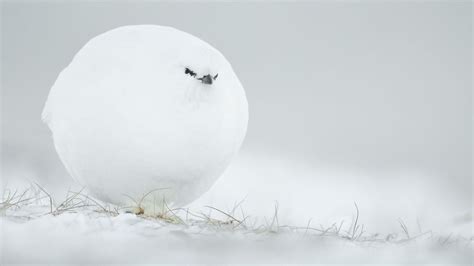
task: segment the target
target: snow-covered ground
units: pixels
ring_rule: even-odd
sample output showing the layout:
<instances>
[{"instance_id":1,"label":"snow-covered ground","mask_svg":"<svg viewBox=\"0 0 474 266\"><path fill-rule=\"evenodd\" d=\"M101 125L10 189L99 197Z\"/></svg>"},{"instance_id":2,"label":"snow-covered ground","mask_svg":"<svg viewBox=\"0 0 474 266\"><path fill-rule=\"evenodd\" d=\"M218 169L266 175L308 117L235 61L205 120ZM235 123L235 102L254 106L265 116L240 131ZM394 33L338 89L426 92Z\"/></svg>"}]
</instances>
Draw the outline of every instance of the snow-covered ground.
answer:
<instances>
[{"instance_id":1,"label":"snow-covered ground","mask_svg":"<svg viewBox=\"0 0 474 266\"><path fill-rule=\"evenodd\" d=\"M180 225L168 224L162 221L150 220L130 214L122 214L114 217L85 212L61 214L57 216L48 215L30 220L10 217L2 217L3 228L2 245L3 263L182 263L253 262L280 263L317 262L346 263L395 263L468 263L472 254L472 246L468 240L449 240L428 236L406 242L353 241L330 235L322 236L318 233L301 231L295 232L282 228L276 232L268 231L256 232L243 229L235 229L230 225L212 225L202 224Z\"/></svg>"},{"instance_id":2,"label":"snow-covered ground","mask_svg":"<svg viewBox=\"0 0 474 266\"><path fill-rule=\"evenodd\" d=\"M30 184L22 188L19 183L5 182L2 187L6 192L1 214L1 264L16 263L240 263L248 262L263 263L385 263L408 264L416 263L471 264L473 248L471 200L453 192L449 185L416 172L382 173L364 173L347 169L343 172L294 158L286 158L244 151L209 192L185 209L169 211L161 218L126 213L120 209L118 215L112 207L86 197L87 191L75 194L66 190L79 191L80 187L53 186L46 184ZM52 195L54 205L50 206L49 199L43 189ZM21 197L25 187L31 188ZM26 200L15 204L20 199Z\"/></svg>"}]
</instances>

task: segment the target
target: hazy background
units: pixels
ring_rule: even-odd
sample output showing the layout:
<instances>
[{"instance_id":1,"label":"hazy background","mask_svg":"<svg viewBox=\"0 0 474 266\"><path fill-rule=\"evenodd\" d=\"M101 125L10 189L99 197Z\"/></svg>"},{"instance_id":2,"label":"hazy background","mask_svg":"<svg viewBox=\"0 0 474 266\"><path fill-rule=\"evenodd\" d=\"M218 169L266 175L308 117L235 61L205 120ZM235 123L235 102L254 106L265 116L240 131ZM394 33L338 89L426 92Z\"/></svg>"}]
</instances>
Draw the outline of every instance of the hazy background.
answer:
<instances>
[{"instance_id":1,"label":"hazy background","mask_svg":"<svg viewBox=\"0 0 474 266\"><path fill-rule=\"evenodd\" d=\"M359 196L371 191L378 194L369 194L366 203L383 208L382 198L389 197L395 203L406 196L403 189L390 194L379 185L401 183L407 188L413 183L419 184L413 195L443 199L448 197L463 208L471 207L472 177L472 38L472 8L470 2L447 2L441 3L230 3L160 3L156 2L104 3L83 2L67 3L2 3L1 23L2 39L1 79L2 105L2 178L28 175L44 183L54 183L67 179L54 150L49 131L39 118L49 90L61 70L66 67L78 50L92 37L119 26L131 24L156 24L172 26L197 36L219 49L232 64L246 90L250 111L249 131L241 153L266 159L268 168L257 162L250 171L247 162L256 162L250 159L237 161L241 174L258 175L254 185L268 186L265 196L282 194L271 184L278 182L282 186L298 183L306 184L304 190L284 193L311 195L322 189L329 193L339 193L336 185L326 185L331 175L312 175L310 170L304 170L302 175L299 169L331 169L347 173L336 182L345 183L360 183L360 175L371 176L363 180L368 190L360 189ZM287 206L294 209L300 203L287 197ZM290 164L285 173L272 166ZM348 196L349 208L357 197ZM423 206L430 205L430 199L420 200ZM273 172L258 172L265 167ZM302 178L317 180L308 183ZM430 194L424 188L436 191ZM242 187L243 194L249 193Z\"/></svg>"}]
</instances>

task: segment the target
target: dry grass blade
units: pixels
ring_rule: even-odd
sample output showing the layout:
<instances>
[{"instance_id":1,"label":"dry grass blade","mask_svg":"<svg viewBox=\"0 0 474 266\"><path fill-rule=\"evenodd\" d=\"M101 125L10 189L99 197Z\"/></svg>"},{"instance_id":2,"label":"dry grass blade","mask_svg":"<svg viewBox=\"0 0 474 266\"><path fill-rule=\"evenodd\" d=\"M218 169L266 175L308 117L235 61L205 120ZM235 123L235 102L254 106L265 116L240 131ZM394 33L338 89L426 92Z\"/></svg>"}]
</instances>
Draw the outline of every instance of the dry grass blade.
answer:
<instances>
[{"instance_id":1,"label":"dry grass blade","mask_svg":"<svg viewBox=\"0 0 474 266\"><path fill-rule=\"evenodd\" d=\"M407 226L405 224L402 219L399 219L398 221L401 227L405 234L407 239L410 239L411 238L409 233L408 230Z\"/></svg>"},{"instance_id":2,"label":"dry grass blade","mask_svg":"<svg viewBox=\"0 0 474 266\"><path fill-rule=\"evenodd\" d=\"M180 224L186 225L186 222L183 220L178 216L176 214L172 209L170 209L168 205L164 199L163 198L163 203L167 210L167 211L163 213L163 215L159 218L167 218L169 222L170 221L174 223L177 221ZM170 213L173 215L170 217L168 217L167 214Z\"/></svg>"},{"instance_id":3,"label":"dry grass blade","mask_svg":"<svg viewBox=\"0 0 474 266\"><path fill-rule=\"evenodd\" d=\"M140 200L139 199L138 206L140 207L144 199L152 193L157 191L162 190L171 189L169 188L158 188L153 190L152 190L144 194Z\"/></svg>"},{"instance_id":4,"label":"dry grass blade","mask_svg":"<svg viewBox=\"0 0 474 266\"><path fill-rule=\"evenodd\" d=\"M80 195L84 197L84 198L92 202L98 207L102 210L101 211L107 214L109 214L113 216L115 216L119 215L119 213L118 208L114 208L114 210L111 210L109 206L109 208L107 208L103 205L99 203L99 202L88 196L83 194Z\"/></svg>"},{"instance_id":5,"label":"dry grass blade","mask_svg":"<svg viewBox=\"0 0 474 266\"><path fill-rule=\"evenodd\" d=\"M223 214L231 219L236 222L240 224L242 223L242 222L231 215L223 211L211 206L207 206L208 205L204 206L204 207L212 209L217 211ZM209 217L211 216L209 215L208 215Z\"/></svg>"},{"instance_id":6,"label":"dry grass blade","mask_svg":"<svg viewBox=\"0 0 474 266\"><path fill-rule=\"evenodd\" d=\"M26 197L27 193L30 192L30 189L25 189L21 194L17 195L19 190L14 190L16 191L12 194L11 190L5 190L4 195L2 198L2 202L0 202L0 211L4 212L8 209L12 208L16 208L18 209L25 205L26 205L30 204L33 199L34 201L34 197ZM6 191L8 191L8 193L5 197Z\"/></svg>"},{"instance_id":7,"label":"dry grass blade","mask_svg":"<svg viewBox=\"0 0 474 266\"><path fill-rule=\"evenodd\" d=\"M279 227L278 213L279 205L278 207L278 202L275 202L274 213L274 215L272 219L272 223L270 225L270 231L273 232L278 232ZM274 229L275 228L277 229Z\"/></svg>"},{"instance_id":8,"label":"dry grass blade","mask_svg":"<svg viewBox=\"0 0 474 266\"><path fill-rule=\"evenodd\" d=\"M345 221L343 220L342 220L338 228L337 229L337 234L339 234L342 227Z\"/></svg>"},{"instance_id":9,"label":"dry grass blade","mask_svg":"<svg viewBox=\"0 0 474 266\"><path fill-rule=\"evenodd\" d=\"M144 199L154 192L161 190L171 189L169 188L158 188L149 191L142 196L138 201L136 200L131 196L126 194L121 194L133 201L135 204L136 205L132 207L134 207L138 209L138 211L134 213L139 214L144 214L144 209L142 205ZM164 209L164 204L162 207L162 212ZM163 201L164 203L164 198Z\"/></svg>"},{"instance_id":10,"label":"dry grass blade","mask_svg":"<svg viewBox=\"0 0 474 266\"><path fill-rule=\"evenodd\" d=\"M356 233L358 229L359 212L359 210L358 206L354 201L354 203L356 210L356 216L355 221L352 228L352 234L351 239L353 240L356 238L354 238Z\"/></svg>"},{"instance_id":11,"label":"dry grass blade","mask_svg":"<svg viewBox=\"0 0 474 266\"><path fill-rule=\"evenodd\" d=\"M231 212L232 215L234 215L237 208L240 207L242 211L242 209L241 206L244 201L246 200L247 196L245 196L241 201L236 204L234 204L234 206Z\"/></svg>"},{"instance_id":12,"label":"dry grass blade","mask_svg":"<svg viewBox=\"0 0 474 266\"><path fill-rule=\"evenodd\" d=\"M74 193L72 195L67 197L64 201L59 204L52 213L53 215L57 215L63 213L63 212L82 207L88 207L92 205L85 204L84 200L78 197L83 194L81 194L84 189L85 188L81 188L81 190L77 192L67 191L70 192ZM77 199L80 202L76 202Z\"/></svg>"},{"instance_id":13,"label":"dry grass blade","mask_svg":"<svg viewBox=\"0 0 474 266\"><path fill-rule=\"evenodd\" d=\"M36 185L42 192L46 194L46 195L49 199L50 212L48 213L53 213L53 200L50 194L41 186L37 183L35 183Z\"/></svg>"}]
</instances>

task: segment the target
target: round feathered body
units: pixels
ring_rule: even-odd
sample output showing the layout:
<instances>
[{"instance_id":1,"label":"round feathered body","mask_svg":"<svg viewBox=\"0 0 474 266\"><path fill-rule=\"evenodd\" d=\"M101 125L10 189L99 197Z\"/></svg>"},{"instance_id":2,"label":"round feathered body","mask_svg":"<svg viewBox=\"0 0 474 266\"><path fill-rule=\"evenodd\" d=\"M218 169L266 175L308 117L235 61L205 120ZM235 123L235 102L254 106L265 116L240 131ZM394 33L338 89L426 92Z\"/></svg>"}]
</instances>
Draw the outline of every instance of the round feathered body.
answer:
<instances>
[{"instance_id":1,"label":"round feathered body","mask_svg":"<svg viewBox=\"0 0 474 266\"><path fill-rule=\"evenodd\" d=\"M143 206L158 205L165 201L168 205L182 206L194 200L207 191L226 168L240 147L246 133L248 117L248 108L244 89L229 63L220 52L205 42L191 35L170 27L146 25L120 27L93 38L78 52L72 61L60 74L51 90L43 112L43 119L51 129L56 150L70 175L98 198L116 204L127 204L132 198Z\"/></svg>"}]
</instances>

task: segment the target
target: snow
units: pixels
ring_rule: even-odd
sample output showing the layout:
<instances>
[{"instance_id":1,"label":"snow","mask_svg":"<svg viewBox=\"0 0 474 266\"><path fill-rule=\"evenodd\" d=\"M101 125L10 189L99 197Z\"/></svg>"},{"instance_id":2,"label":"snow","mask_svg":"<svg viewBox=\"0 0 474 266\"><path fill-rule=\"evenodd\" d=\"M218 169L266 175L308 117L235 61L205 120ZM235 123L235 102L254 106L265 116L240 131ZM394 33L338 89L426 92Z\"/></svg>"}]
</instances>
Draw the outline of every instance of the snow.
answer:
<instances>
[{"instance_id":1,"label":"snow","mask_svg":"<svg viewBox=\"0 0 474 266\"><path fill-rule=\"evenodd\" d=\"M432 182L428 187L429 176L417 176L418 182L409 182L416 173L399 174L398 178L385 179L379 172L376 178L368 174L335 171L304 163L300 160L244 151L209 192L188 207L191 216L186 210L174 210L183 222L176 219L162 219L142 215L138 216L120 211L119 215L104 212L96 205L50 213L48 198L34 184L33 189L41 200L29 202L20 208L10 207L1 215L2 263L234 263L378 263L413 264L432 263L451 264L472 263L472 220L469 210L470 202L449 191L447 185ZM356 211L354 201L359 208L358 227L355 237L351 238ZM56 191L54 198L56 207L67 198ZM216 210L205 206L210 206L231 214L240 224ZM342 228L337 235L331 225L336 222L336 229L343 220ZM292 182L288 179L296 175L298 182ZM406 225L407 233L402 229L401 224ZM70 205L81 203L73 200Z\"/></svg>"},{"instance_id":2,"label":"snow","mask_svg":"<svg viewBox=\"0 0 474 266\"><path fill-rule=\"evenodd\" d=\"M199 226L189 226L175 225L143 219L132 214L122 214L116 217L103 216L80 212L81 213L67 213L56 216L47 215L28 221L19 221L11 218L2 218L3 240L2 263L178 263L209 263L238 262L295 263L300 262L363 263L388 262L411 263L468 263L472 250L465 242L443 245L432 239L422 239L403 244L369 243L357 243L342 239L299 233L284 232L274 233L256 233L221 229L203 228Z\"/></svg>"}]
</instances>

